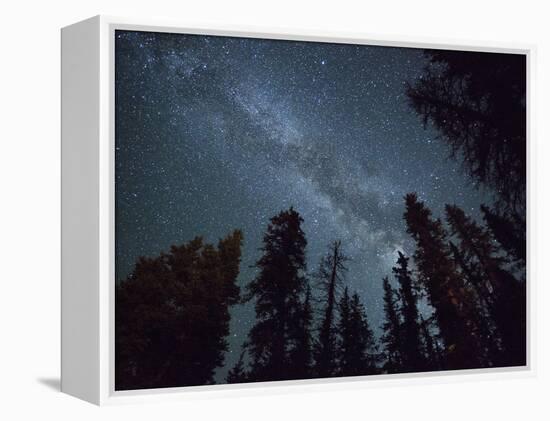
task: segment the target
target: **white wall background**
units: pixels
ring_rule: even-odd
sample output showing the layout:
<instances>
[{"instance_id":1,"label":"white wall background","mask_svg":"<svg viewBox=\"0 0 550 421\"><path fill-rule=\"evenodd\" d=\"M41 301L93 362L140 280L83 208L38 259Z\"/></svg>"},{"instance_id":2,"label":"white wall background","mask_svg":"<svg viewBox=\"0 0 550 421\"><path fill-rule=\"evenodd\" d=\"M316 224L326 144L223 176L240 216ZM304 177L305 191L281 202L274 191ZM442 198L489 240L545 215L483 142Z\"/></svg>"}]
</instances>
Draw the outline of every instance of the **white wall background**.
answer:
<instances>
[{"instance_id":1,"label":"white wall background","mask_svg":"<svg viewBox=\"0 0 550 421\"><path fill-rule=\"evenodd\" d=\"M264 420L287 419L337 420L352 419L462 420L467 419L531 420L548 419L550 389L548 361L548 303L550 297L547 278L545 240L549 235L547 217L550 213L548 195L549 104L550 46L549 13L543 1L485 1L475 0L447 1L323 1L275 0L271 1L219 0L152 0L40 1L21 0L2 3L0 65L0 143L0 283L0 418L5 420L34 419L86 420L93 419L163 420L168 419L260 419ZM457 39L467 44L469 39L537 44L533 137L534 163L532 245L532 270L537 314L535 328L536 376L522 379L473 380L468 378L444 383L423 382L400 386L337 389L323 392L276 394L273 390L261 396L195 401L178 403L98 408L58 393L59 364L60 248L60 187L59 95L60 27L99 13L177 19L188 25L214 23L256 25L273 27L355 32L385 36Z\"/></svg>"}]
</instances>

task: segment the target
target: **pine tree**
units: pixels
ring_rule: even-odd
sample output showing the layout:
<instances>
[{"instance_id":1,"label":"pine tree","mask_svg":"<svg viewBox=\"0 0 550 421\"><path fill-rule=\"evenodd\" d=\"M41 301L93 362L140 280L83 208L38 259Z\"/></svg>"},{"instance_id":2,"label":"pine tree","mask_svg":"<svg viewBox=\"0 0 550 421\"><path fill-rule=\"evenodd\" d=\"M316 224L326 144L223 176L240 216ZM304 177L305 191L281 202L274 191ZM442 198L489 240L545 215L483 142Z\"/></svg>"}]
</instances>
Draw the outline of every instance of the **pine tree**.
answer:
<instances>
[{"instance_id":1,"label":"pine tree","mask_svg":"<svg viewBox=\"0 0 550 421\"><path fill-rule=\"evenodd\" d=\"M402 371L404 367L403 357L402 353L403 349L402 344L402 326L397 305L396 291L391 286L388 278L386 276L383 280L384 297L383 295L385 320L382 326L383 334L381 338L381 342L383 346L383 352L386 361L384 365L384 370L389 373L397 373Z\"/></svg>"},{"instance_id":2,"label":"pine tree","mask_svg":"<svg viewBox=\"0 0 550 421\"><path fill-rule=\"evenodd\" d=\"M325 255L321 261L318 274L318 279L320 284L320 288L324 294L323 301L325 305L324 314L319 332L319 337L315 349L315 366L317 375L321 377L331 376L335 374L336 366L336 338L335 323L337 296L337 288L341 285L343 278L343 273L347 270L345 263L348 259L341 251L341 241L334 241L331 246L329 252Z\"/></svg>"},{"instance_id":3,"label":"pine tree","mask_svg":"<svg viewBox=\"0 0 550 421\"><path fill-rule=\"evenodd\" d=\"M339 345L339 373L344 376L353 376L373 374L376 372L377 349L372 331L369 326L367 316L364 308L357 293L355 293L350 299L347 286L339 303L340 313L340 317L338 328L340 338Z\"/></svg>"},{"instance_id":4,"label":"pine tree","mask_svg":"<svg viewBox=\"0 0 550 421\"><path fill-rule=\"evenodd\" d=\"M296 365L290 360L300 340L295 327L302 323L303 309L300 297L304 293L306 264L305 257L306 239L301 226L304 219L292 207L272 218L263 239L262 256L256 263L259 273L247 288L247 299L255 301L256 323L249 333L249 351L251 358L251 368L249 376L253 381L268 381L288 379L293 377L291 370Z\"/></svg>"},{"instance_id":5,"label":"pine tree","mask_svg":"<svg viewBox=\"0 0 550 421\"><path fill-rule=\"evenodd\" d=\"M399 295L401 299L402 327L402 348L403 370L415 372L423 370L426 362L422 352L422 348L418 309L417 304L418 299L413 286L412 272L407 268L409 259L400 252L398 252L397 266L392 269L393 273L399 284Z\"/></svg>"},{"instance_id":6,"label":"pine tree","mask_svg":"<svg viewBox=\"0 0 550 421\"><path fill-rule=\"evenodd\" d=\"M411 193L406 196L406 209L404 217L407 224L407 232L411 234L417 245L414 257L419 274L419 281L426 290L428 299L435 311L435 316L445 347L445 364L447 369L477 368L483 365L480 359L482 352L473 318L475 309L472 303L472 298L465 286L464 281L451 254L448 246L447 235L440 220L431 219L431 211L418 201L416 195Z\"/></svg>"}]
</instances>

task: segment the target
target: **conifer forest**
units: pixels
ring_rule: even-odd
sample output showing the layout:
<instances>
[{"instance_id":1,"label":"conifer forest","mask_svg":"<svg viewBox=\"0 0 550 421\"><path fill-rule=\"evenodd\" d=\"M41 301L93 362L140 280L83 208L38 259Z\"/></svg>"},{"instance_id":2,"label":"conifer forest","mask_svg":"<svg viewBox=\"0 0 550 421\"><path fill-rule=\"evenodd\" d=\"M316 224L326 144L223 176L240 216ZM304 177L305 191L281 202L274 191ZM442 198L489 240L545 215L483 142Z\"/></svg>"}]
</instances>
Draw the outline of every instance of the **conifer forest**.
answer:
<instances>
[{"instance_id":1,"label":"conifer forest","mask_svg":"<svg viewBox=\"0 0 550 421\"><path fill-rule=\"evenodd\" d=\"M519 54L409 48L128 31L115 31L115 273L115 390L139 389L524 366L527 359L526 57Z\"/></svg>"}]
</instances>

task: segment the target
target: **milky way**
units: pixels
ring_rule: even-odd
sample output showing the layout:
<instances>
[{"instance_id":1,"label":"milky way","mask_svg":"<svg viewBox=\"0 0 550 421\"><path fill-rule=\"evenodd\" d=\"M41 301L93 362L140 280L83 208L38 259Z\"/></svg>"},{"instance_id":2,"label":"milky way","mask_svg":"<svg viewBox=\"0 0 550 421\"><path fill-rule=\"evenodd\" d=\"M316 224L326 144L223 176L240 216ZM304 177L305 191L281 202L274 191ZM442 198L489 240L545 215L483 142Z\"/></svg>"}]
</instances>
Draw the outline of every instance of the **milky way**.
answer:
<instances>
[{"instance_id":1,"label":"milky way","mask_svg":"<svg viewBox=\"0 0 550 421\"><path fill-rule=\"evenodd\" d=\"M350 260L346 283L360 293L375 331L382 321L382 276L390 275L398 250L409 254L414 251L403 222L404 194L415 191L439 217L445 203L455 203L477 217L479 204L492 202L488 192L477 190L458 163L447 158L449 150L431 129L425 127L406 102L405 87L420 77L426 60L422 50L416 49L122 31L116 32L116 275L119 280L127 276L139 256L153 256L200 235L212 243L237 228L243 230L245 239L239 284L244 287L254 276L255 270L250 267L258 259L262 236L270 217L293 205L303 216L306 236L308 269L314 272L329 243L339 238ZM234 363L255 316L250 304L233 308L227 367Z\"/></svg>"}]
</instances>

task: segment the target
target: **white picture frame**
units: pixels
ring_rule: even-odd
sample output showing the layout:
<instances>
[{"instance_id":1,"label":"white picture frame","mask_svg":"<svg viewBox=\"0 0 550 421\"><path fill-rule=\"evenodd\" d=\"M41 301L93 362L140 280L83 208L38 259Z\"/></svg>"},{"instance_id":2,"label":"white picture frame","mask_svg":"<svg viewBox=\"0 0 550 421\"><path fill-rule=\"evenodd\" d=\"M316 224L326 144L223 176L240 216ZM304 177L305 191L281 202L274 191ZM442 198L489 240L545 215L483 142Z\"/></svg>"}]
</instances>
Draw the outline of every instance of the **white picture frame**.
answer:
<instances>
[{"instance_id":1,"label":"white picture frame","mask_svg":"<svg viewBox=\"0 0 550 421\"><path fill-rule=\"evenodd\" d=\"M114 85L114 31L118 29L209 35L406 47L447 49L524 54L527 58L527 144L528 164L532 162L530 154L531 120L531 76L534 47L526 45L504 45L482 42L465 44L451 40L395 39L353 34L317 33L296 30L288 32L270 28L220 27L194 27L172 22L98 16L63 28L61 32L62 72L62 286L62 366L61 389L66 393L98 405L212 396L241 396L245 394L261 394L271 390L281 393L349 388L363 388L391 384L438 383L452 381L470 381L496 377L530 376L534 374L532 337L533 299L533 279L527 266L527 365L521 368L481 369L452 372L380 375L372 377L321 379L230 385L222 385L127 391L114 391ZM526 204L530 213L529 187ZM529 239L530 226L528 215L527 230Z\"/></svg>"}]
</instances>

